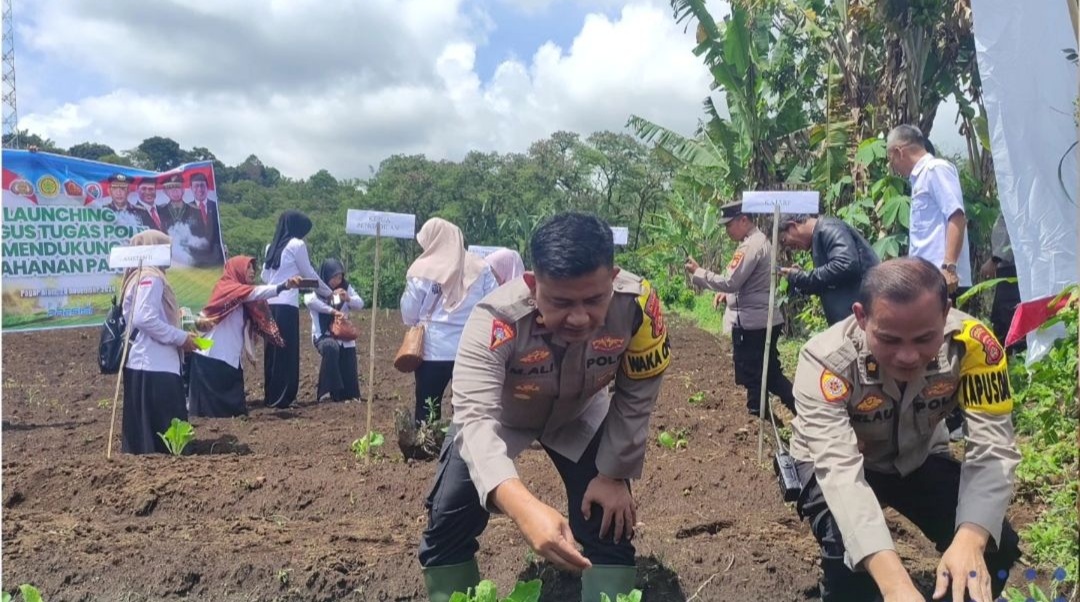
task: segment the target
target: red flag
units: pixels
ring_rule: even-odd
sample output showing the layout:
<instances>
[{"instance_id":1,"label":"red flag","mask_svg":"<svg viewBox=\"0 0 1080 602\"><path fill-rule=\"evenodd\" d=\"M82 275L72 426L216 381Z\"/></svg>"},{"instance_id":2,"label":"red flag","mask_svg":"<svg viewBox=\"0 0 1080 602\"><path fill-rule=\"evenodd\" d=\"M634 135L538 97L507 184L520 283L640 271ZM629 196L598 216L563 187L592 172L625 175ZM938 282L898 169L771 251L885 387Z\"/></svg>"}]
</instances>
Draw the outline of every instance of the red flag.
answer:
<instances>
[{"instance_id":1,"label":"red flag","mask_svg":"<svg viewBox=\"0 0 1080 602\"><path fill-rule=\"evenodd\" d=\"M1016 309L1005 342L1006 347L1011 346L1022 339L1028 334L1036 330L1052 317L1068 306L1072 296L1067 295L1063 296L1054 304L1054 300L1059 296L1055 295L1033 300L1019 304Z\"/></svg>"}]
</instances>

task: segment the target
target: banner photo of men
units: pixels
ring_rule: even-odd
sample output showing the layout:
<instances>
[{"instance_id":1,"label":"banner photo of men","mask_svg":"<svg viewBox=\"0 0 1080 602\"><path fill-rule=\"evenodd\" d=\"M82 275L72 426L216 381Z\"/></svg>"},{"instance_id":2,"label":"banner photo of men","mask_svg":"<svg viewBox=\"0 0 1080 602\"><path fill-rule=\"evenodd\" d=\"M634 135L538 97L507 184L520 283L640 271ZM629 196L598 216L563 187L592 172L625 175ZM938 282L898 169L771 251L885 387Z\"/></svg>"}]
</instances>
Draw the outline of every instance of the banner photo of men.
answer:
<instances>
[{"instance_id":1,"label":"banner photo of men","mask_svg":"<svg viewBox=\"0 0 1080 602\"><path fill-rule=\"evenodd\" d=\"M169 234L172 240L172 266L167 274L182 307L202 308L221 272L225 254L221 236L213 162L190 163L162 173L45 153L3 149L2 160L2 288L3 302L2 327L5 332L100 325L120 285L122 274L108 269L108 257L112 247L125 245L134 233L153 228Z\"/></svg>"}]
</instances>

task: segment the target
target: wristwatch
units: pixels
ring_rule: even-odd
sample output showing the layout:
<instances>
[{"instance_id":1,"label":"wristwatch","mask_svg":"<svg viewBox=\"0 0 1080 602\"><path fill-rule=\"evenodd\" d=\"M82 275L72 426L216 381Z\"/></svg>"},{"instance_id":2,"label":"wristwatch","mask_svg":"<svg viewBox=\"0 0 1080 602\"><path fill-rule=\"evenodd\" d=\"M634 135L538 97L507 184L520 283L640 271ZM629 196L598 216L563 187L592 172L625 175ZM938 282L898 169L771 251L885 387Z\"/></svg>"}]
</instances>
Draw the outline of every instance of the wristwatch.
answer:
<instances>
[{"instance_id":1,"label":"wristwatch","mask_svg":"<svg viewBox=\"0 0 1080 602\"><path fill-rule=\"evenodd\" d=\"M957 263L944 263L941 265L941 269L950 272L954 274L957 272Z\"/></svg>"}]
</instances>

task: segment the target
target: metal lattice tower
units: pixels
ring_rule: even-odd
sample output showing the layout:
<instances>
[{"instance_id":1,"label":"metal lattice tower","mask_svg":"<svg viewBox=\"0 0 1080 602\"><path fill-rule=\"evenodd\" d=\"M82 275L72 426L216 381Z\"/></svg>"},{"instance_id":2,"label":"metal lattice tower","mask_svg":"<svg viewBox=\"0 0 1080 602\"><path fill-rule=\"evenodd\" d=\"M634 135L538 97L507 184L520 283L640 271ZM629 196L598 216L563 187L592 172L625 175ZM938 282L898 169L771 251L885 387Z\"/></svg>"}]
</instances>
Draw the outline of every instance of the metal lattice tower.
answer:
<instances>
[{"instance_id":1,"label":"metal lattice tower","mask_svg":"<svg viewBox=\"0 0 1080 602\"><path fill-rule=\"evenodd\" d=\"M2 18L3 22L3 48L2 52L3 74L3 134L6 140L9 134L13 136L5 146L20 148L16 99L15 60L14 38L12 12L12 0L3 0Z\"/></svg>"}]
</instances>

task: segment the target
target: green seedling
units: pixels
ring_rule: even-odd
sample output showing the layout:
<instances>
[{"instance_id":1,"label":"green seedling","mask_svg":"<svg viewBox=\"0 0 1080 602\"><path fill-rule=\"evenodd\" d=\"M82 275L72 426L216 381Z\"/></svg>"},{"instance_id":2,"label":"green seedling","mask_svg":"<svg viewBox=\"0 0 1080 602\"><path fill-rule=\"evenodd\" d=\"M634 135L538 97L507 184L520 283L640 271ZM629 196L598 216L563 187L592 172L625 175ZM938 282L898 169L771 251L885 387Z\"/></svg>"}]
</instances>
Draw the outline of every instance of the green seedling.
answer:
<instances>
[{"instance_id":1,"label":"green seedling","mask_svg":"<svg viewBox=\"0 0 1080 602\"><path fill-rule=\"evenodd\" d=\"M469 588L467 593L457 592L450 597L450 602L538 602L540 597L542 582L538 579L527 582L518 582L509 595L503 599L499 597L494 582L487 580L481 581L476 588Z\"/></svg>"},{"instance_id":2,"label":"green seedling","mask_svg":"<svg viewBox=\"0 0 1080 602\"><path fill-rule=\"evenodd\" d=\"M369 453L382 446L385 441L383 434L373 431L366 435L352 442L350 448L358 459L362 459L368 456Z\"/></svg>"},{"instance_id":3,"label":"green seedling","mask_svg":"<svg viewBox=\"0 0 1080 602\"><path fill-rule=\"evenodd\" d=\"M670 450L686 449L688 445L688 441L684 430L680 430L675 432L662 431L658 436L658 443L663 447Z\"/></svg>"},{"instance_id":4,"label":"green seedling","mask_svg":"<svg viewBox=\"0 0 1080 602\"><path fill-rule=\"evenodd\" d=\"M27 584L22 584L19 587L23 602L44 602L43 598L38 589L31 585ZM7 592L3 592L2 596L0 596L0 602L11 602L12 598L11 594Z\"/></svg>"},{"instance_id":5,"label":"green seedling","mask_svg":"<svg viewBox=\"0 0 1080 602\"><path fill-rule=\"evenodd\" d=\"M689 404L699 404L705 401L706 395L704 391L699 391L689 396L688 401Z\"/></svg>"},{"instance_id":6,"label":"green seedling","mask_svg":"<svg viewBox=\"0 0 1080 602\"><path fill-rule=\"evenodd\" d=\"M170 453L175 456L181 455L186 447L195 437L195 431L193 426L188 422L173 418L169 428L165 433L158 433L158 436L162 439Z\"/></svg>"},{"instance_id":7,"label":"green seedling","mask_svg":"<svg viewBox=\"0 0 1080 602\"><path fill-rule=\"evenodd\" d=\"M618 594L616 598L615 602L641 602L642 598L642 592L636 589L627 594ZM601 597L601 602L612 602L610 597L606 594L602 592Z\"/></svg>"},{"instance_id":8,"label":"green seedling","mask_svg":"<svg viewBox=\"0 0 1080 602\"><path fill-rule=\"evenodd\" d=\"M111 409L112 400L106 398L98 401L97 406L101 409Z\"/></svg>"},{"instance_id":9,"label":"green seedling","mask_svg":"<svg viewBox=\"0 0 1080 602\"><path fill-rule=\"evenodd\" d=\"M280 569L276 575L277 579L283 586L287 586L289 582L289 576L290 570L286 569Z\"/></svg>"}]
</instances>

